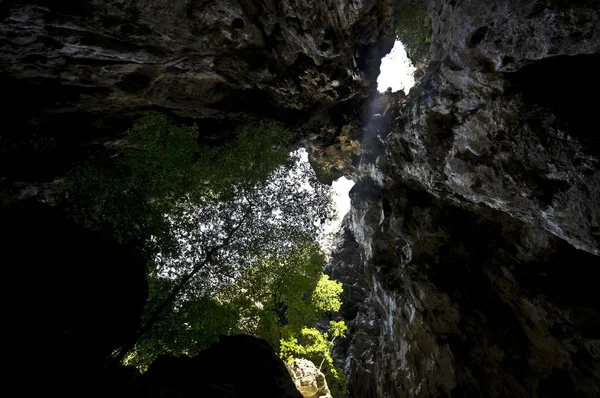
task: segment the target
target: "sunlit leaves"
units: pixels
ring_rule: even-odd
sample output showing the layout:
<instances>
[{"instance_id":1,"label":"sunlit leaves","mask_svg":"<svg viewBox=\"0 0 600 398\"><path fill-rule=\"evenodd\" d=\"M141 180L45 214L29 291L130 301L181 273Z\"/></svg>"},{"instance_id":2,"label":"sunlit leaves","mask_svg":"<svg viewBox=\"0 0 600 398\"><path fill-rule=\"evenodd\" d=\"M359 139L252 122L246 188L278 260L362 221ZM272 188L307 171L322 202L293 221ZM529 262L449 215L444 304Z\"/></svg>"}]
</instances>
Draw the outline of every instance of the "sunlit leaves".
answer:
<instances>
[{"instance_id":1,"label":"sunlit leaves","mask_svg":"<svg viewBox=\"0 0 600 398\"><path fill-rule=\"evenodd\" d=\"M336 337L344 337L347 328L344 321L335 322L331 320L329 330L322 332L315 328L303 327L299 333L281 339L280 344L280 357L289 363L293 362L295 358L302 358L310 360L317 365L326 374L329 386L334 391L343 394L345 387L345 382L342 370L336 367L331 354Z\"/></svg>"},{"instance_id":2,"label":"sunlit leaves","mask_svg":"<svg viewBox=\"0 0 600 398\"><path fill-rule=\"evenodd\" d=\"M343 288L340 282L330 280L328 276L322 273L324 259L319 245L315 241L305 240L298 243L287 255L273 255L259 258L256 264L244 270L237 281L223 290L219 297L237 307L242 318L250 321L244 323L244 332L254 334L265 339L279 352L282 359L291 362L295 358L305 358L324 366L323 370L336 390L343 391L344 381L341 370L335 367L331 354L335 338L345 336L346 326L343 321L331 321L328 330L322 331L314 327L319 319L330 311L338 311L341 305L340 295Z\"/></svg>"},{"instance_id":3,"label":"sunlit leaves","mask_svg":"<svg viewBox=\"0 0 600 398\"><path fill-rule=\"evenodd\" d=\"M341 301L339 297L343 290L341 282L330 280L327 275L323 274L319 280L312 296L312 301L315 307L322 312L329 311L338 311L341 305Z\"/></svg>"},{"instance_id":4,"label":"sunlit leaves","mask_svg":"<svg viewBox=\"0 0 600 398\"><path fill-rule=\"evenodd\" d=\"M235 139L220 147L208 147L197 145L198 132L195 126L183 126L172 123L163 115L153 113L138 121L129 131L114 163L88 165L68 179L65 190L73 204L80 209L84 222L105 226L122 241L140 240L153 260L149 268L150 297L144 315L144 323L138 332L134 353L128 356L129 363L142 367L159 353L193 353L209 342L219 328L220 333L232 332L230 308L235 308L235 330L255 330L277 344L281 336L281 325L291 320L294 326L314 322L319 311L304 295L315 289L321 274L323 257L314 241L320 234L322 225L333 217L330 188L319 184L310 166L296 153L288 154L291 133L277 123L262 123L242 128ZM276 292L274 307L279 311L269 311L256 287L263 285ZM247 281L236 287L248 295L226 297L223 288L239 281ZM133 347L133 342L121 348L118 355L123 355ZM212 322L222 317L224 322Z\"/></svg>"}]
</instances>

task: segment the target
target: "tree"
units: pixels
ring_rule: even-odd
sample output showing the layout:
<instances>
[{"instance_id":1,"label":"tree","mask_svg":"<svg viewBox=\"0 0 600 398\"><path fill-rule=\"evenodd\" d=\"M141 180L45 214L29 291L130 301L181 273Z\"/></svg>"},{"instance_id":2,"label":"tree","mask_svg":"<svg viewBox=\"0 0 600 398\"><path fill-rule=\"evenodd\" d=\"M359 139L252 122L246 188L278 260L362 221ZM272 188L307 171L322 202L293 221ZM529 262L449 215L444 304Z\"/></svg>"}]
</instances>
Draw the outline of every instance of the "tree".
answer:
<instances>
[{"instance_id":1,"label":"tree","mask_svg":"<svg viewBox=\"0 0 600 398\"><path fill-rule=\"evenodd\" d=\"M296 358L310 359L320 367L328 377L330 386L335 391L343 391L344 380L341 370L335 367L330 352L336 337L344 337L346 328L344 322L331 322L328 327L320 330L315 327L318 321L331 311L339 310L341 303L339 296L342 292L342 285L323 274L324 258L320 245L312 239L299 239L290 249L277 254L257 256L239 272L234 281L222 286L213 297L199 299L211 305L197 305L198 298L188 294L181 297L178 304L173 306L149 333L139 340L127 362L143 369L148 366L157 355L163 353L179 354L194 353L220 334L233 333L244 333L258 336L268 341L281 358L289 362ZM158 283L151 286L158 296L167 291L168 279L157 278ZM227 321L209 322L221 317L225 317Z\"/></svg>"},{"instance_id":2,"label":"tree","mask_svg":"<svg viewBox=\"0 0 600 398\"><path fill-rule=\"evenodd\" d=\"M288 252L299 239L316 239L322 224L332 217L330 188L319 183L309 165L301 160L299 155L282 151L284 143L289 142L289 133L278 124L263 124L244 129L235 141L220 148L201 148L198 152L198 160L193 164L195 189L186 190L179 200L170 200L171 209L165 216L171 244L168 251L159 252L154 259L155 272L170 288L148 314L143 325L132 340L117 351L116 358L123 359L142 337L167 313L178 309L190 298L212 297L221 287L237 279L242 271L256 263L255 259L266 253L281 254ZM150 236L149 240L158 242L157 236Z\"/></svg>"},{"instance_id":3,"label":"tree","mask_svg":"<svg viewBox=\"0 0 600 398\"><path fill-rule=\"evenodd\" d=\"M237 309L241 319L240 332L255 334L265 339L278 351L283 328L289 325L314 325L323 312L319 313L311 297L322 274L324 258L318 243L314 240L300 239L287 253L266 255L256 258L255 263L243 270L235 281L221 290L217 295L221 301L230 303Z\"/></svg>"},{"instance_id":4,"label":"tree","mask_svg":"<svg viewBox=\"0 0 600 398\"><path fill-rule=\"evenodd\" d=\"M128 365L132 365L145 372L157 356L166 354L173 355L195 355L201 350L217 340L220 334L235 334L238 330L239 315L233 306L221 303L214 299L205 297L197 298L190 297L178 306L165 311L164 315L145 336L136 343L136 347L125 357L124 362ZM150 296L153 300L151 307L158 304L161 297L161 290L168 290L171 286L166 280L157 278L150 278Z\"/></svg>"},{"instance_id":5,"label":"tree","mask_svg":"<svg viewBox=\"0 0 600 398\"><path fill-rule=\"evenodd\" d=\"M332 217L330 188L319 183L310 166L288 150L291 134L278 123L263 123L242 128L236 139L220 147L199 146L197 127L173 124L163 115L152 113L139 120L128 132L117 157L85 165L69 175L62 186L64 203L80 221L112 234L121 242L138 242L153 260L148 272L150 296L141 327L133 338L116 352L115 356L143 368L159 353L195 353L219 334L240 330L257 334L268 339L278 351L281 338L291 338L315 323L326 311L339 309L340 287L322 275L323 256L315 240L323 224Z\"/></svg>"},{"instance_id":6,"label":"tree","mask_svg":"<svg viewBox=\"0 0 600 398\"><path fill-rule=\"evenodd\" d=\"M241 328L244 333L254 334L268 341L286 362L292 362L296 358L309 359L323 369L333 390L342 393L345 388L345 381L341 370L334 365L331 353L335 339L345 335L346 327L344 321L331 321L328 328L320 330L315 327L318 321L331 311L338 311L341 305L342 283L330 280L328 276L323 274L324 258L318 242L308 240L299 242L289 253L259 258L255 265L244 270L235 282L221 291L219 296L221 301L231 303L240 315Z\"/></svg>"},{"instance_id":7,"label":"tree","mask_svg":"<svg viewBox=\"0 0 600 398\"><path fill-rule=\"evenodd\" d=\"M168 252L174 243L174 238L166 215L178 211L177 202L194 191L201 196L202 173L197 161L201 148L197 141L198 137L198 127L175 124L162 114L151 112L140 119L125 133L125 138L118 143L118 153L114 156L92 160L70 172L58 188L60 202L76 220L93 229L102 231L123 243L137 245L148 253Z\"/></svg>"}]
</instances>

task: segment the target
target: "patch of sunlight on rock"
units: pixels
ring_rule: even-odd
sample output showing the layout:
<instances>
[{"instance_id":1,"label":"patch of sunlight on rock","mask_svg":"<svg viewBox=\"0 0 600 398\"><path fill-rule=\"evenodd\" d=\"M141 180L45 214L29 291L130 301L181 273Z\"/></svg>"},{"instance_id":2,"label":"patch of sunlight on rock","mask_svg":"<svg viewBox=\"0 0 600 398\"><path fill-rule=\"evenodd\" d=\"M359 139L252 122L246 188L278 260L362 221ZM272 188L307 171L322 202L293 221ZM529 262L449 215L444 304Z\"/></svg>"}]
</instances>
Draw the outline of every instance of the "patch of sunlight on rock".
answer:
<instances>
[{"instance_id":1,"label":"patch of sunlight on rock","mask_svg":"<svg viewBox=\"0 0 600 398\"><path fill-rule=\"evenodd\" d=\"M305 359L294 359L294 363L286 365L298 390L304 398L332 398L324 374L317 368L313 362Z\"/></svg>"},{"instance_id":2,"label":"patch of sunlight on rock","mask_svg":"<svg viewBox=\"0 0 600 398\"><path fill-rule=\"evenodd\" d=\"M389 54L382 59L380 74L377 81L378 85L378 91L383 93L391 86L393 93L402 89L407 95L409 90L415 85L414 76L416 69L408 58L404 45L400 41L396 41L393 48Z\"/></svg>"}]
</instances>

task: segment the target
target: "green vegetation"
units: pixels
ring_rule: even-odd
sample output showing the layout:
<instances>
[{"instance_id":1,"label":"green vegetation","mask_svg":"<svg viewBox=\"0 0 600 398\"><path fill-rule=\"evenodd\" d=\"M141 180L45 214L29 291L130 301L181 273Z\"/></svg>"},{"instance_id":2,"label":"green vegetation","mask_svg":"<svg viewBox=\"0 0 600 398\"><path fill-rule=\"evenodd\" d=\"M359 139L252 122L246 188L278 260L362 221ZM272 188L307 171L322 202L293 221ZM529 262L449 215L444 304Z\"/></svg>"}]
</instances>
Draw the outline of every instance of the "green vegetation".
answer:
<instances>
[{"instance_id":1,"label":"green vegetation","mask_svg":"<svg viewBox=\"0 0 600 398\"><path fill-rule=\"evenodd\" d=\"M135 349L129 352L124 360L125 364L134 366L144 372L158 355L195 355L202 349L217 341L220 334L233 334L238 333L238 317L236 309L232 306L224 305L213 299L207 298L184 300L179 307L165 313L161 320L154 325L135 345Z\"/></svg>"},{"instance_id":2,"label":"green vegetation","mask_svg":"<svg viewBox=\"0 0 600 398\"><path fill-rule=\"evenodd\" d=\"M232 196L232 191L242 186L248 188L266 180L272 171L284 163L289 162L287 148L292 137L289 131L274 122L245 127L234 142L218 148L199 146L198 141L199 132L196 126L186 126L173 123L164 115L157 113L149 113L128 130L118 158L87 164L77 169L67 177L59 190L64 205L75 218L92 228L111 234L124 243L135 242L151 253L171 253L176 245L172 220L182 221L181 217L186 205L201 205L209 200L224 199Z\"/></svg>"},{"instance_id":3,"label":"green vegetation","mask_svg":"<svg viewBox=\"0 0 600 398\"><path fill-rule=\"evenodd\" d=\"M110 159L86 164L68 175L60 188L63 204L76 219L94 229L98 229L114 236L120 241L125 243L136 242L145 245L155 242L154 250L167 250L174 243L167 220L163 215L175 212L177 200L196 188L198 184L197 166L194 161L199 151L199 147L196 141L198 134L196 126L181 126L170 123L165 116L155 113L150 113L127 132L126 142L122 147L116 160ZM153 235L154 241L144 239Z\"/></svg>"},{"instance_id":4,"label":"green vegetation","mask_svg":"<svg viewBox=\"0 0 600 398\"><path fill-rule=\"evenodd\" d=\"M265 123L243 127L234 140L218 148L198 144L198 127L174 124L164 115L152 112L140 120L128 131L116 157L84 165L69 175L61 186L62 203L80 222L114 236L120 241L141 247L150 260L148 268L149 296L140 328L132 339L115 352L115 357L144 370L160 354L194 354L217 339L219 334L248 333L264 338L288 360L291 354L316 359L323 363L325 372L342 380L341 373L334 366L329 353L333 336L343 336L343 325L337 324L322 333L313 327L327 312L339 310L341 285L322 274L324 258L316 241L324 223L333 218L330 187L320 184L310 166L288 151L292 134L277 123Z\"/></svg>"},{"instance_id":5,"label":"green vegetation","mask_svg":"<svg viewBox=\"0 0 600 398\"><path fill-rule=\"evenodd\" d=\"M219 334L245 333L258 336L268 341L284 360L291 362L296 358L306 358L321 366L333 391L343 392L345 381L341 370L334 365L330 352L336 337L343 337L346 329L344 322L332 322L327 330L321 331L314 327L318 320L331 311L338 311L342 303L339 298L342 291L341 283L331 280L322 273L324 260L319 244L313 240L299 240L286 254L256 257L251 265L244 268L234 282L225 285L211 297L201 299L186 297L148 333L137 342L134 349L126 359L126 363L134 365L143 370L160 354L193 354L217 339ZM169 280L157 278L151 288L158 295L168 291Z\"/></svg>"},{"instance_id":6,"label":"green vegetation","mask_svg":"<svg viewBox=\"0 0 600 398\"><path fill-rule=\"evenodd\" d=\"M353 155L360 155L360 146L358 134L358 128L351 124L343 126L341 131L334 144L329 146L321 153L313 153L312 160L312 165L320 181L325 184L331 184L343 171L352 169L352 161Z\"/></svg>"},{"instance_id":7,"label":"green vegetation","mask_svg":"<svg viewBox=\"0 0 600 398\"><path fill-rule=\"evenodd\" d=\"M409 58L415 63L424 61L428 57L432 31L431 22L428 14L426 1L422 0L411 0L407 1L398 2L395 8L395 16L396 36L404 45L408 53Z\"/></svg>"},{"instance_id":8,"label":"green vegetation","mask_svg":"<svg viewBox=\"0 0 600 398\"><path fill-rule=\"evenodd\" d=\"M331 351L334 346L334 342L337 337L345 337L345 333L347 329L344 321L335 322L331 320L329 330L322 332L315 328L302 328L299 334L290 335L288 338L281 340L280 356L289 363L293 362L295 358L303 358L308 359L319 366L326 376L331 391L336 395L343 395L346 391L346 384L342 369L335 366L331 355Z\"/></svg>"}]
</instances>

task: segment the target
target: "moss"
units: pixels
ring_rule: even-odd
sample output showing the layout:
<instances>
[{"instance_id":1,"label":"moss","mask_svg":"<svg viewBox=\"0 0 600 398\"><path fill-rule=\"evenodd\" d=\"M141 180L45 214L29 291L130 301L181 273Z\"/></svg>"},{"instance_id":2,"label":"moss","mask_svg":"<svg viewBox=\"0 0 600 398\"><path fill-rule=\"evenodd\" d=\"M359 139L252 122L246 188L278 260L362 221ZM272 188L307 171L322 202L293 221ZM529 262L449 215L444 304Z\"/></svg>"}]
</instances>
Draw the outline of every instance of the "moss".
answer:
<instances>
[{"instance_id":1,"label":"moss","mask_svg":"<svg viewBox=\"0 0 600 398\"><path fill-rule=\"evenodd\" d=\"M423 61L428 57L432 31L431 21L427 12L426 2L422 0L413 0L415 1L403 2L396 5L394 14L396 31L396 36L404 45L408 53L410 59L415 63Z\"/></svg>"},{"instance_id":2,"label":"moss","mask_svg":"<svg viewBox=\"0 0 600 398\"><path fill-rule=\"evenodd\" d=\"M341 131L334 144L327 147L321 153L313 154L311 164L320 182L328 185L332 183L337 177L341 176L344 172L348 172L352 167L353 156L358 156L360 153L360 144L358 138L358 129L355 125L349 124L342 127Z\"/></svg>"}]
</instances>

